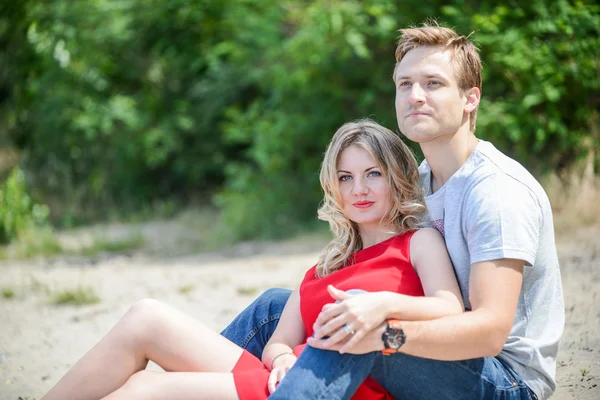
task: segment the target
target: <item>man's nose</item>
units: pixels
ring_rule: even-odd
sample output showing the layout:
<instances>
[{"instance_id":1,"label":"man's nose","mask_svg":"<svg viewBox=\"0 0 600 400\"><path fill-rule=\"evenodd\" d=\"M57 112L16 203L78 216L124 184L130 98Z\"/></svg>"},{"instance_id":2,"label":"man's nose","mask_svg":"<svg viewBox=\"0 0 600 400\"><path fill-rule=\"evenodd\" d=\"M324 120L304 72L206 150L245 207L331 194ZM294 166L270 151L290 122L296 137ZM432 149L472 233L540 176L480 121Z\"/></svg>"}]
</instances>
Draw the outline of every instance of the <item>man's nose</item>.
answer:
<instances>
[{"instance_id":1,"label":"man's nose","mask_svg":"<svg viewBox=\"0 0 600 400\"><path fill-rule=\"evenodd\" d=\"M425 93L421 86L419 84L415 83L416 84L413 84L410 90L409 97L409 103L412 104L420 103L424 102L425 98Z\"/></svg>"}]
</instances>

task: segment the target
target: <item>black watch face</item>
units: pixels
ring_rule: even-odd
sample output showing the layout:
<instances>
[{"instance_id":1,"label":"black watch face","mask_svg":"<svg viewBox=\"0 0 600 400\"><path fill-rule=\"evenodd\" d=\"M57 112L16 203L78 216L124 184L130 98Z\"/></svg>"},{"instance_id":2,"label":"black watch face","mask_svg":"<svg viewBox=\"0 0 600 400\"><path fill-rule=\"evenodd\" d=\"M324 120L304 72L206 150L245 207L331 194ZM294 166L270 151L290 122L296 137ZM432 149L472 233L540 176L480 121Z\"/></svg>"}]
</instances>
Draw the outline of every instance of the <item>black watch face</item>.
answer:
<instances>
[{"instance_id":1,"label":"black watch face","mask_svg":"<svg viewBox=\"0 0 600 400\"><path fill-rule=\"evenodd\" d=\"M401 332L402 331L392 330L388 333L387 337L387 341L389 348L396 349L400 348L404 341L403 340L403 336Z\"/></svg>"},{"instance_id":2,"label":"black watch face","mask_svg":"<svg viewBox=\"0 0 600 400\"><path fill-rule=\"evenodd\" d=\"M405 343L406 337L402 329L395 329L389 326L384 333L384 344L386 348L393 349L397 349L401 347Z\"/></svg>"}]
</instances>

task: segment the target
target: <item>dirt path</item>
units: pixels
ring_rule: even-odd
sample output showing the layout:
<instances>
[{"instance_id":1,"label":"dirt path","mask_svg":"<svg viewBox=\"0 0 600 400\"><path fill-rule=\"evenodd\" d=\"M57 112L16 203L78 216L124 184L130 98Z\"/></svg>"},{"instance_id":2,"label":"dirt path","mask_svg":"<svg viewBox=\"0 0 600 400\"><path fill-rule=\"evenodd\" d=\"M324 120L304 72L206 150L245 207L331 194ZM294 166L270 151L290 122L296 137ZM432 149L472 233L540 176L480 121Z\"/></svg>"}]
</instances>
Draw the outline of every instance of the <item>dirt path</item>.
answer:
<instances>
[{"instance_id":1,"label":"dirt path","mask_svg":"<svg viewBox=\"0 0 600 400\"><path fill-rule=\"evenodd\" d=\"M293 288L301 279L305 271L316 259L317 253L324 242L323 237L282 243L240 245L227 252L209 253L164 259L155 254L113 257L95 262L84 259L64 259L23 263L7 262L0 264L0 288L13 288L16 296L10 300L0 296L0 399L39 399L68 369L79 358L105 334L136 300L147 297L159 299L181 309L199 319L215 330L220 330L262 291L272 287ZM558 381L559 387L553 399L600 399L600 307L600 227L580 229L559 244L567 314L567 325L559 356ZM51 300L60 290L72 290L78 287L91 287L101 299L100 303L78 307L52 305Z\"/></svg>"}]
</instances>

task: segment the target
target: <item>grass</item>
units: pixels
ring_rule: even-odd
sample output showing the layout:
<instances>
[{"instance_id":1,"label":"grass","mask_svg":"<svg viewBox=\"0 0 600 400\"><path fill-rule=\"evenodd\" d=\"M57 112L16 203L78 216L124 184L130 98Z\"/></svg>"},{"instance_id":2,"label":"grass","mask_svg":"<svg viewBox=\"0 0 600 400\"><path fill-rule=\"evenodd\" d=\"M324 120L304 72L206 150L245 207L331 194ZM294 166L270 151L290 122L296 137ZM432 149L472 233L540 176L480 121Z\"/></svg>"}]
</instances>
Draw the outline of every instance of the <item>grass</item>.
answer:
<instances>
[{"instance_id":1,"label":"grass","mask_svg":"<svg viewBox=\"0 0 600 400\"><path fill-rule=\"evenodd\" d=\"M68 304L77 306L88 305L99 303L101 299L95 292L93 288L87 287L81 287L71 290L65 290L57 293L53 295L52 299L52 303L58 305L64 305Z\"/></svg>"},{"instance_id":2,"label":"grass","mask_svg":"<svg viewBox=\"0 0 600 400\"><path fill-rule=\"evenodd\" d=\"M96 237L90 245L76 249L64 249L61 245L55 234L51 229L45 228L41 228L36 230L25 232L14 242L6 246L0 247L0 260L9 259L27 259L35 257L49 258L62 255L71 255L87 257L93 257L107 253L125 253L143 247L145 243L143 235L139 233L117 240L110 240L103 237Z\"/></svg>"},{"instance_id":3,"label":"grass","mask_svg":"<svg viewBox=\"0 0 600 400\"><path fill-rule=\"evenodd\" d=\"M32 292L37 294L42 293L48 295L52 292L49 286L45 283L33 276L30 276L30 282L29 287Z\"/></svg>"},{"instance_id":4,"label":"grass","mask_svg":"<svg viewBox=\"0 0 600 400\"><path fill-rule=\"evenodd\" d=\"M50 228L45 227L24 232L20 234L18 239L13 243L0 249L0 259L22 259L31 258L36 256L49 257L55 256L62 253L63 250L53 232Z\"/></svg>"},{"instance_id":5,"label":"grass","mask_svg":"<svg viewBox=\"0 0 600 400\"><path fill-rule=\"evenodd\" d=\"M10 288L2 288L1 292L0 292L2 297L5 299L11 299L15 298L16 294L14 290Z\"/></svg>"},{"instance_id":6,"label":"grass","mask_svg":"<svg viewBox=\"0 0 600 400\"><path fill-rule=\"evenodd\" d=\"M237 289L237 293L241 295L250 296L256 295L258 292L258 288L252 287L238 287Z\"/></svg>"},{"instance_id":7,"label":"grass","mask_svg":"<svg viewBox=\"0 0 600 400\"><path fill-rule=\"evenodd\" d=\"M77 255L88 257L93 257L105 253L125 253L129 251L141 248L145 243L144 236L138 233L119 240L110 240L103 238L97 238L90 246L84 247L74 252Z\"/></svg>"},{"instance_id":8,"label":"grass","mask_svg":"<svg viewBox=\"0 0 600 400\"><path fill-rule=\"evenodd\" d=\"M584 368L580 369L580 370L582 377L582 378L589 374L590 370L586 369L587 368Z\"/></svg>"},{"instance_id":9,"label":"grass","mask_svg":"<svg viewBox=\"0 0 600 400\"><path fill-rule=\"evenodd\" d=\"M183 295L185 295L191 293L195 288L195 286L193 285L186 285L179 288L178 287L178 292Z\"/></svg>"}]
</instances>

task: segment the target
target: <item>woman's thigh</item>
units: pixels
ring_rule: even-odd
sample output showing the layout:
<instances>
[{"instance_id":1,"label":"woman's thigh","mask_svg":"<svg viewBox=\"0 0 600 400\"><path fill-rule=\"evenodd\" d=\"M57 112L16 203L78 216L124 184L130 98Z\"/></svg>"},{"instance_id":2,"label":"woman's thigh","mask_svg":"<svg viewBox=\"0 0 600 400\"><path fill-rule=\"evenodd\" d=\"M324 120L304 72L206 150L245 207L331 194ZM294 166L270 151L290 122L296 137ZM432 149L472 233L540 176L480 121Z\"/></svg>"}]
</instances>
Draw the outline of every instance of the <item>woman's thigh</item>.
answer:
<instances>
[{"instance_id":1,"label":"woman's thigh","mask_svg":"<svg viewBox=\"0 0 600 400\"><path fill-rule=\"evenodd\" d=\"M134 400L138 399L149 400L177 399L182 400L228 399L235 400L239 399L235 386L232 373L173 372L162 372L140 371L132 376L120 389L105 397L101 400Z\"/></svg>"},{"instance_id":2,"label":"woman's thigh","mask_svg":"<svg viewBox=\"0 0 600 400\"><path fill-rule=\"evenodd\" d=\"M139 332L136 336L140 341L140 347L144 357L153 361L167 371L188 372L230 372L241 355L243 350L208 327L198 320L171 306L154 300L146 299L135 304L126 315L123 323L119 330L120 335L127 339L132 331Z\"/></svg>"},{"instance_id":3,"label":"woman's thigh","mask_svg":"<svg viewBox=\"0 0 600 400\"><path fill-rule=\"evenodd\" d=\"M388 356L379 355L375 360L370 376L379 383L398 400L407 399L501 399L505 400L520 399L530 400L534 398L533 394L512 369L497 358L491 357L460 361L440 361L414 357L399 353Z\"/></svg>"}]
</instances>

